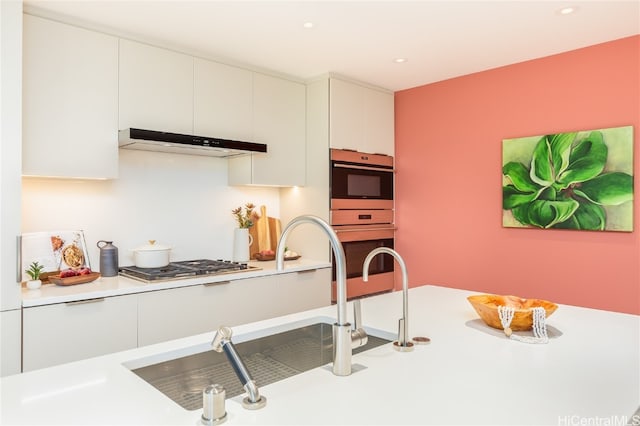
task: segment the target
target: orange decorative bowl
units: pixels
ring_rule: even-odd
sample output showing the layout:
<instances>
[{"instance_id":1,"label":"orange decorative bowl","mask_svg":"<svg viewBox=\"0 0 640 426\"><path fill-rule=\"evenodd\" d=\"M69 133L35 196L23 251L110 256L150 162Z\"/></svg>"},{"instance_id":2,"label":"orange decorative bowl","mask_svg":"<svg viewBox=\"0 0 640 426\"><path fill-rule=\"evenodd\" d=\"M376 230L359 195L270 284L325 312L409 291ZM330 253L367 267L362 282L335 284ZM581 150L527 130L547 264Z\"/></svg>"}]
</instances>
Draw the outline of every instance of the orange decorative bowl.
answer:
<instances>
[{"instance_id":1,"label":"orange decorative bowl","mask_svg":"<svg viewBox=\"0 0 640 426\"><path fill-rule=\"evenodd\" d=\"M544 307L547 318L557 309L557 305L548 301L537 299L524 299L514 296L503 296L487 294L469 296L467 299L484 322L491 327L502 330L503 329L498 312L498 306L506 306L513 307L515 311L510 327L514 331L524 331L532 329L533 319L533 312L532 308L539 307Z\"/></svg>"}]
</instances>

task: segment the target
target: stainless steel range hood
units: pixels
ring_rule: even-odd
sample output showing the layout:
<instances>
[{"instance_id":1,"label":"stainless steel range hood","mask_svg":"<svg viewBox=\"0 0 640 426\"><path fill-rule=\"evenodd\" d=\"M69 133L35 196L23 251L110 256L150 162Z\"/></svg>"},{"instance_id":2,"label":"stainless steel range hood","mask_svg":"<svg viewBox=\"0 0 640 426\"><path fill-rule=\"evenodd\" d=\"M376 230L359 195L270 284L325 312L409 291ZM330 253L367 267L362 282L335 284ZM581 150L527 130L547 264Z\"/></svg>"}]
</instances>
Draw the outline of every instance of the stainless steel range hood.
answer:
<instances>
[{"instance_id":1,"label":"stainless steel range hood","mask_svg":"<svg viewBox=\"0 0 640 426\"><path fill-rule=\"evenodd\" d=\"M132 128L120 130L118 136L120 148L151 151L219 157L224 158L236 157L253 153L267 153L267 148L266 144L190 135L172 133Z\"/></svg>"}]
</instances>

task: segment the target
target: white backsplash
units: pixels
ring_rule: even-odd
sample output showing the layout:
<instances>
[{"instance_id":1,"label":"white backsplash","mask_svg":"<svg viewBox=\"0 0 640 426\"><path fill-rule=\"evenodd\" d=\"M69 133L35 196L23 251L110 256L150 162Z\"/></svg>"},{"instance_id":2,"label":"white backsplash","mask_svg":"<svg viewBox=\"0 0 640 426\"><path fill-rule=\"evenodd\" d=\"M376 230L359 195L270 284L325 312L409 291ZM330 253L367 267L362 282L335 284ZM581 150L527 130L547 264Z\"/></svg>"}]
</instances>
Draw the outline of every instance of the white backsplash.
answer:
<instances>
[{"instance_id":1,"label":"white backsplash","mask_svg":"<svg viewBox=\"0 0 640 426\"><path fill-rule=\"evenodd\" d=\"M233 187L227 184L227 160L218 158L128 150L120 150L119 179L106 181L38 178L24 178L22 188L22 232L31 232L73 229L84 229L92 269L99 270L99 253L96 243L100 240L112 240L119 250L119 266L133 264L132 250L151 239L172 247L171 260L183 260L200 258L219 259L232 259L233 230L237 225L230 210L251 201L257 206L265 205L269 216L280 217L279 188Z\"/></svg>"}]
</instances>

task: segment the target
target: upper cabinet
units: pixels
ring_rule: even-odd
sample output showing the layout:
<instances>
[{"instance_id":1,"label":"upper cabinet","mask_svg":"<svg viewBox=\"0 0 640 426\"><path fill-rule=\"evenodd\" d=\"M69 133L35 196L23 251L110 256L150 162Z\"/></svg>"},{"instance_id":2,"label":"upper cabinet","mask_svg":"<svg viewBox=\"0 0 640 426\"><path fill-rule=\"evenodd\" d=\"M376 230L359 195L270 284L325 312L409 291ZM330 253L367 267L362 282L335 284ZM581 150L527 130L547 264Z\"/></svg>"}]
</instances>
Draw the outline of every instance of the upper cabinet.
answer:
<instances>
[{"instance_id":1,"label":"upper cabinet","mask_svg":"<svg viewBox=\"0 0 640 426\"><path fill-rule=\"evenodd\" d=\"M356 150L362 152L394 155L394 94L336 78L331 78L329 84L329 107L330 147L335 148Z\"/></svg>"},{"instance_id":2,"label":"upper cabinet","mask_svg":"<svg viewBox=\"0 0 640 426\"><path fill-rule=\"evenodd\" d=\"M229 160L229 183L235 185L299 186L305 184L305 159L306 93L304 84L206 60L170 50L112 36L25 14L24 19L24 112L23 175L96 178L116 178L118 170L118 130L136 128L267 144L267 154L252 154Z\"/></svg>"},{"instance_id":3,"label":"upper cabinet","mask_svg":"<svg viewBox=\"0 0 640 426\"><path fill-rule=\"evenodd\" d=\"M252 141L253 135L253 73L250 71L206 60L195 58L194 63L194 133L197 135L244 141Z\"/></svg>"},{"instance_id":4,"label":"upper cabinet","mask_svg":"<svg viewBox=\"0 0 640 426\"><path fill-rule=\"evenodd\" d=\"M86 178L115 178L118 174L118 142L117 138L118 116L118 38L45 19L24 14L23 63L23 175Z\"/></svg>"},{"instance_id":5,"label":"upper cabinet","mask_svg":"<svg viewBox=\"0 0 640 426\"><path fill-rule=\"evenodd\" d=\"M229 164L229 185L272 185L287 186L304 185L305 171L305 88L303 84L242 69L127 40L120 40L120 106L119 129L131 127L267 144L267 154L252 154L227 160Z\"/></svg>"},{"instance_id":6,"label":"upper cabinet","mask_svg":"<svg viewBox=\"0 0 640 426\"><path fill-rule=\"evenodd\" d=\"M253 72L253 141L267 144L267 153L229 159L229 184L235 185L305 186L306 124L306 89L304 84Z\"/></svg>"},{"instance_id":7,"label":"upper cabinet","mask_svg":"<svg viewBox=\"0 0 640 426\"><path fill-rule=\"evenodd\" d=\"M194 83L194 60L191 56L127 40L120 39L119 85L119 129L125 129L130 127L176 133L189 134L193 133Z\"/></svg>"}]
</instances>

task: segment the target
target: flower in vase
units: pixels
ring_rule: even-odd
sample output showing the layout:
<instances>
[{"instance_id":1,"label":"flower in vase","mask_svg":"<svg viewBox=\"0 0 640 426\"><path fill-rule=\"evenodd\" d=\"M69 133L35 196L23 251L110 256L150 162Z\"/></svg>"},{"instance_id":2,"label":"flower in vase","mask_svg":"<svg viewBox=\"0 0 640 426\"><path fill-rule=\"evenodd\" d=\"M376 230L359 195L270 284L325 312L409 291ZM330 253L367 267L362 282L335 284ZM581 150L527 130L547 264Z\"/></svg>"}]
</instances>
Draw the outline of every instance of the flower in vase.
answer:
<instances>
[{"instance_id":1,"label":"flower in vase","mask_svg":"<svg viewBox=\"0 0 640 426\"><path fill-rule=\"evenodd\" d=\"M232 210L232 213L235 217L238 223L239 228L250 228L259 217L259 216L254 210L256 206L252 203L248 203L243 207L238 207Z\"/></svg>"}]
</instances>

